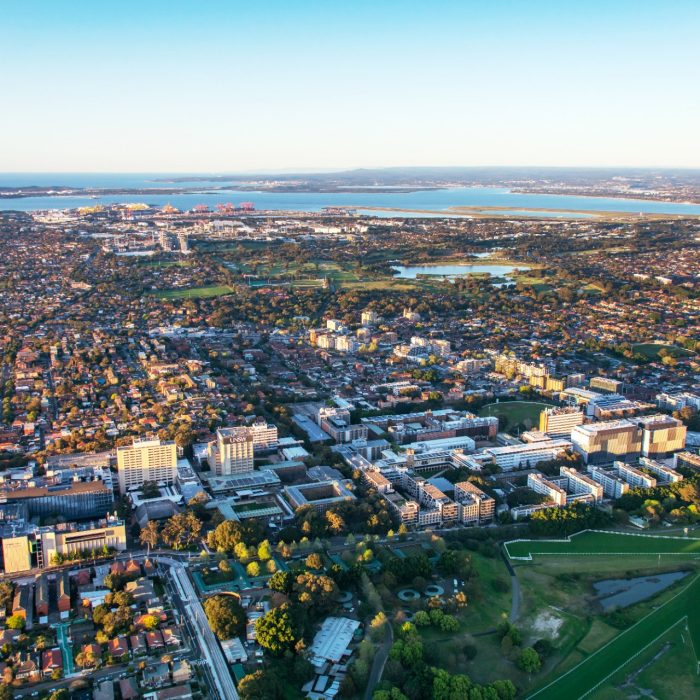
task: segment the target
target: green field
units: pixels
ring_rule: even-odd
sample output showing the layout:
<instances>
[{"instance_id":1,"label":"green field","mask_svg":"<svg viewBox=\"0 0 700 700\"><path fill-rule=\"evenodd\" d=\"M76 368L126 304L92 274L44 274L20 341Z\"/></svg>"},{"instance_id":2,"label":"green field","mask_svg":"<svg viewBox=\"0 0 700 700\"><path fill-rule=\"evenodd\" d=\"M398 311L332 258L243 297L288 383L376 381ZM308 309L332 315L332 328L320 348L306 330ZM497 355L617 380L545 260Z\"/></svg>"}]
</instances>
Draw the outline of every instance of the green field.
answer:
<instances>
[{"instance_id":1,"label":"green field","mask_svg":"<svg viewBox=\"0 0 700 700\"><path fill-rule=\"evenodd\" d=\"M563 540L524 540L505 542L504 547L510 559L531 559L535 556L552 555L572 555L576 556L587 555L599 556L606 555L636 555L689 556L700 557L700 539L687 537L653 536L640 534L591 531L583 531Z\"/></svg>"},{"instance_id":2,"label":"green field","mask_svg":"<svg viewBox=\"0 0 700 700\"><path fill-rule=\"evenodd\" d=\"M542 700L575 700L585 697L607 682L613 676L617 674L636 657L653 645L673 628L687 626L687 633L695 654L695 663L698 659L697 653L700 648L700 610L697 603L700 598L700 575L696 574L691 582L665 603L651 612L548 685L533 693L527 697Z\"/></svg>"},{"instance_id":3,"label":"green field","mask_svg":"<svg viewBox=\"0 0 700 700\"><path fill-rule=\"evenodd\" d=\"M153 294L158 297L164 299L179 299L192 298L192 299L217 297L234 293L235 289L227 285L210 286L195 288L160 290L154 292Z\"/></svg>"},{"instance_id":4,"label":"green field","mask_svg":"<svg viewBox=\"0 0 700 700\"><path fill-rule=\"evenodd\" d=\"M659 351L666 350L671 357L678 358L682 358L691 357L695 354L681 347L666 344L646 343L638 343L631 346L632 352L641 354L651 360L655 360L659 359Z\"/></svg>"},{"instance_id":5,"label":"green field","mask_svg":"<svg viewBox=\"0 0 700 700\"><path fill-rule=\"evenodd\" d=\"M520 426L528 429L533 428L537 428L539 424L539 416L542 410L548 407L548 404L538 402L520 401L509 401L485 405L479 411L479 415L484 416L497 416L500 422L499 429L503 429L504 425L506 429ZM504 423L503 418L507 421Z\"/></svg>"}]
</instances>

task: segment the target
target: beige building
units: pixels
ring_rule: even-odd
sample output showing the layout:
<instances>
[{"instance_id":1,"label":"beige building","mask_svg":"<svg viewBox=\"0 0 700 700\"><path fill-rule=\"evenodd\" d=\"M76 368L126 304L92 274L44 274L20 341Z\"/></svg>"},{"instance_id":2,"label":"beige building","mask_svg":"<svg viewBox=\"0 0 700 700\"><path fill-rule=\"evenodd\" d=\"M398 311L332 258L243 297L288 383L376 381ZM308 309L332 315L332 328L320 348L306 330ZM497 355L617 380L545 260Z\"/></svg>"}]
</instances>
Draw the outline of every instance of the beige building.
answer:
<instances>
[{"instance_id":1,"label":"beige building","mask_svg":"<svg viewBox=\"0 0 700 700\"><path fill-rule=\"evenodd\" d=\"M539 430L553 437L570 437L573 428L584 423L584 416L583 412L573 407L556 407L543 410L540 414Z\"/></svg>"},{"instance_id":2,"label":"beige building","mask_svg":"<svg viewBox=\"0 0 700 700\"><path fill-rule=\"evenodd\" d=\"M637 424L642 430L642 447L641 452L644 457L663 458L671 455L685 448L687 428L680 420L663 414L657 414L636 419Z\"/></svg>"},{"instance_id":3,"label":"beige building","mask_svg":"<svg viewBox=\"0 0 700 700\"><path fill-rule=\"evenodd\" d=\"M594 423L577 426L572 430L571 437L574 450L582 456L586 464L612 464L615 460L630 461L636 459L640 456L642 444L642 432L633 421L624 419L620 420Z\"/></svg>"},{"instance_id":4,"label":"beige building","mask_svg":"<svg viewBox=\"0 0 700 700\"><path fill-rule=\"evenodd\" d=\"M455 484L455 500L459 507L459 521L466 524L469 523L481 524L492 520L495 513L495 500L489 496L471 482L466 481Z\"/></svg>"},{"instance_id":5,"label":"beige building","mask_svg":"<svg viewBox=\"0 0 700 700\"><path fill-rule=\"evenodd\" d=\"M209 453L210 467L218 477L245 473L254 471L254 455L255 443L254 432L249 427L234 427L232 428L224 428L217 430L217 440L210 444Z\"/></svg>"},{"instance_id":6,"label":"beige building","mask_svg":"<svg viewBox=\"0 0 700 700\"><path fill-rule=\"evenodd\" d=\"M142 486L145 482L151 482L170 484L174 483L177 476L177 447L173 441L162 442L158 439L152 440L134 440L132 446L117 447L117 463L119 487L122 494L126 493L130 488Z\"/></svg>"},{"instance_id":7,"label":"beige building","mask_svg":"<svg viewBox=\"0 0 700 700\"><path fill-rule=\"evenodd\" d=\"M78 552L89 552L106 548L123 552L126 548L126 531L124 521L110 517L99 521L82 523L65 523L41 528L31 525L23 526L13 533L3 532L2 540L2 551L3 569L6 574L17 573L35 568L44 568L52 565L57 555L65 557Z\"/></svg>"}]
</instances>

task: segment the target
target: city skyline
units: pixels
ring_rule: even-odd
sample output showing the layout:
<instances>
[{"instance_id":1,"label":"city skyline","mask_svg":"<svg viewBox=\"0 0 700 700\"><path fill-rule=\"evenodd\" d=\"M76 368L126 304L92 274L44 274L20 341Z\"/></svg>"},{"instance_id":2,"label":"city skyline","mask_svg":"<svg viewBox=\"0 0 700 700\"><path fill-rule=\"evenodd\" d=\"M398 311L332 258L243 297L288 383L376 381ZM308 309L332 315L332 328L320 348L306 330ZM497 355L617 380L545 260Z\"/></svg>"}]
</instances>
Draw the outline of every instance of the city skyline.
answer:
<instances>
[{"instance_id":1,"label":"city skyline","mask_svg":"<svg viewBox=\"0 0 700 700\"><path fill-rule=\"evenodd\" d=\"M9 106L0 117L0 172L256 172L323 171L362 167L415 166L531 166L692 168L700 166L700 143L693 137L700 98L691 88L700 53L694 38L700 25L700 10L695 3L622 2L609 7L598 2L581 7L559 7L552 3L497 2L485 7L469 2L355 4L341 7L318 3L209 3L202 7L180 2L95 7L89 3L34 3L31 8L4 3L0 54L7 69L4 92Z\"/></svg>"}]
</instances>

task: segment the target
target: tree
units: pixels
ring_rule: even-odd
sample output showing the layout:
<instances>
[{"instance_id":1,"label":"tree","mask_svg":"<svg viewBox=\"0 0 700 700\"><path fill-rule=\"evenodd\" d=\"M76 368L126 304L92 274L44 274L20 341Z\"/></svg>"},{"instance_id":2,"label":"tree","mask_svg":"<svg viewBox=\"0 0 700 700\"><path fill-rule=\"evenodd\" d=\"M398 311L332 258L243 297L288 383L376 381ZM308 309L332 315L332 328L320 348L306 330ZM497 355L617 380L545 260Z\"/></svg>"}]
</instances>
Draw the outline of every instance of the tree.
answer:
<instances>
[{"instance_id":1,"label":"tree","mask_svg":"<svg viewBox=\"0 0 700 700\"><path fill-rule=\"evenodd\" d=\"M261 572L260 566L257 561L253 561L248 564L246 568L246 572L248 576L255 577L260 576Z\"/></svg>"},{"instance_id":2,"label":"tree","mask_svg":"<svg viewBox=\"0 0 700 700\"><path fill-rule=\"evenodd\" d=\"M537 673L541 668L541 660L539 655L535 649L531 647L524 647L521 651L517 661L519 668L527 673Z\"/></svg>"},{"instance_id":3,"label":"tree","mask_svg":"<svg viewBox=\"0 0 700 700\"><path fill-rule=\"evenodd\" d=\"M268 540L263 540L259 545L257 554L259 561L269 561L272 557L272 549L270 544Z\"/></svg>"},{"instance_id":4,"label":"tree","mask_svg":"<svg viewBox=\"0 0 700 700\"><path fill-rule=\"evenodd\" d=\"M154 630L158 625L159 621L156 616L151 614L141 616L140 621L141 625L147 630Z\"/></svg>"},{"instance_id":5,"label":"tree","mask_svg":"<svg viewBox=\"0 0 700 700\"><path fill-rule=\"evenodd\" d=\"M318 553L313 553L306 557L305 563L307 567L318 570L322 568L323 564L321 557Z\"/></svg>"},{"instance_id":6,"label":"tree","mask_svg":"<svg viewBox=\"0 0 700 700\"><path fill-rule=\"evenodd\" d=\"M275 674L259 670L243 677L238 686L239 697L243 700L260 700L263 698L273 700L284 697L280 685L280 681Z\"/></svg>"},{"instance_id":7,"label":"tree","mask_svg":"<svg viewBox=\"0 0 700 700\"><path fill-rule=\"evenodd\" d=\"M6 626L10 629L17 630L21 630L25 628L26 622L25 618L17 613L6 619Z\"/></svg>"},{"instance_id":8,"label":"tree","mask_svg":"<svg viewBox=\"0 0 700 700\"><path fill-rule=\"evenodd\" d=\"M280 607L271 610L257 620L255 624L257 642L265 649L278 656L287 650L291 650L296 644L299 638L297 627L293 618L291 606L287 602Z\"/></svg>"},{"instance_id":9,"label":"tree","mask_svg":"<svg viewBox=\"0 0 700 700\"><path fill-rule=\"evenodd\" d=\"M12 700L13 694L11 687L7 684L1 681L0 686L0 700Z\"/></svg>"},{"instance_id":10,"label":"tree","mask_svg":"<svg viewBox=\"0 0 700 700\"><path fill-rule=\"evenodd\" d=\"M157 546L160 537L159 528L157 522L149 520L139 534L139 540L142 545L146 545L149 551Z\"/></svg>"},{"instance_id":11,"label":"tree","mask_svg":"<svg viewBox=\"0 0 700 700\"><path fill-rule=\"evenodd\" d=\"M288 571L278 571L268 580L268 587L272 590L288 595L293 591L294 575Z\"/></svg>"},{"instance_id":12,"label":"tree","mask_svg":"<svg viewBox=\"0 0 700 700\"><path fill-rule=\"evenodd\" d=\"M211 628L218 638L224 640L241 635L245 629L246 618L245 613L237 598L230 595L215 595L204 602L204 609Z\"/></svg>"},{"instance_id":13,"label":"tree","mask_svg":"<svg viewBox=\"0 0 700 700\"><path fill-rule=\"evenodd\" d=\"M6 609L10 602L12 601L14 592L14 585L9 581L2 581L0 584L0 609Z\"/></svg>"}]
</instances>

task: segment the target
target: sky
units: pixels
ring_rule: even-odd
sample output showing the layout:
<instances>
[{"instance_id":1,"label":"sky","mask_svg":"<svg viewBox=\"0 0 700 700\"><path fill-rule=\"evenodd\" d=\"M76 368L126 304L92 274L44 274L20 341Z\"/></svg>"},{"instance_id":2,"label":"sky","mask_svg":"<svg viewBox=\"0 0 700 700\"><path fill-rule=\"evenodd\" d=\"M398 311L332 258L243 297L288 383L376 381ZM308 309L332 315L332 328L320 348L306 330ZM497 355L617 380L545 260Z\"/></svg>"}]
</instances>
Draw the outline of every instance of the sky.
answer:
<instances>
[{"instance_id":1,"label":"sky","mask_svg":"<svg viewBox=\"0 0 700 700\"><path fill-rule=\"evenodd\" d=\"M296 0L240 2L233 0L108 0L102 1L0 0L0 172L227 172L313 170L392 166L483 166L488 165L700 167L700 2L696 0L585 0L420 0Z\"/></svg>"}]
</instances>

